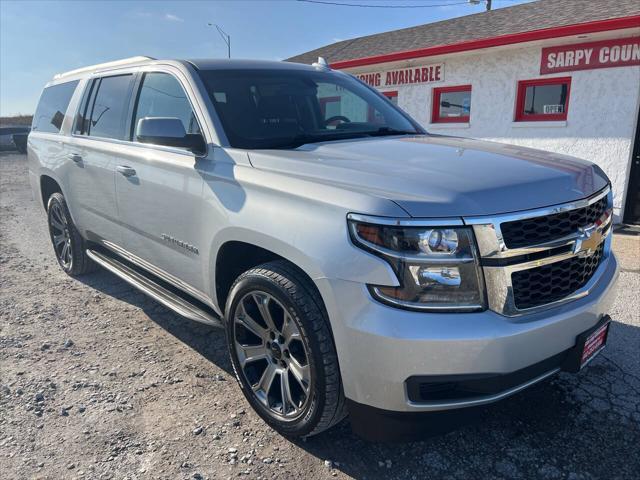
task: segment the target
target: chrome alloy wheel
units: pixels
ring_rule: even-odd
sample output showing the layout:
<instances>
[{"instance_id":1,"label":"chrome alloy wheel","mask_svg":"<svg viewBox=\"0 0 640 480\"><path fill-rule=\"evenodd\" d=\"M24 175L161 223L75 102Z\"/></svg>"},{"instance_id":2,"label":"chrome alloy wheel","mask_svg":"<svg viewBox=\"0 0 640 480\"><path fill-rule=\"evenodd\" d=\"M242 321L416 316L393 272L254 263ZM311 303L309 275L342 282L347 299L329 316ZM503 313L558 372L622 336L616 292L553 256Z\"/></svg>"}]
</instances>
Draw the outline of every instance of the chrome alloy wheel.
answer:
<instances>
[{"instance_id":1,"label":"chrome alloy wheel","mask_svg":"<svg viewBox=\"0 0 640 480\"><path fill-rule=\"evenodd\" d=\"M71 235L68 222L59 203L52 203L50 209L51 209L49 226L56 255L59 261L65 269L70 269L73 257L72 254Z\"/></svg>"},{"instance_id":2,"label":"chrome alloy wheel","mask_svg":"<svg viewBox=\"0 0 640 480\"><path fill-rule=\"evenodd\" d=\"M260 291L253 291L244 295L239 303L234 316L234 346L241 370L255 397L268 409L271 414L283 420L294 420L302 414L310 399L311 377L309 362L309 355L303 341L299 327L284 306L270 294Z\"/></svg>"}]
</instances>

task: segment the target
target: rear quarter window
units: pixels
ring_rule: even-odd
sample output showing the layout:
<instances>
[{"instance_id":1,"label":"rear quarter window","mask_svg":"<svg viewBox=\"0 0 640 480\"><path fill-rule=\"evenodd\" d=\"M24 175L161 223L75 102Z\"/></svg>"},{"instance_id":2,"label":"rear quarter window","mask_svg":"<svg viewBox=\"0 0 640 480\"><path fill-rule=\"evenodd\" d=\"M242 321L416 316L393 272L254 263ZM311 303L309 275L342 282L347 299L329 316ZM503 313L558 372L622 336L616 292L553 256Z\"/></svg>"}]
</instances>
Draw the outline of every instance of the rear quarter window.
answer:
<instances>
[{"instance_id":1,"label":"rear quarter window","mask_svg":"<svg viewBox=\"0 0 640 480\"><path fill-rule=\"evenodd\" d=\"M55 85L45 88L42 94L33 118L32 129L34 131L53 133L59 133L70 101L79 82L74 81Z\"/></svg>"}]
</instances>

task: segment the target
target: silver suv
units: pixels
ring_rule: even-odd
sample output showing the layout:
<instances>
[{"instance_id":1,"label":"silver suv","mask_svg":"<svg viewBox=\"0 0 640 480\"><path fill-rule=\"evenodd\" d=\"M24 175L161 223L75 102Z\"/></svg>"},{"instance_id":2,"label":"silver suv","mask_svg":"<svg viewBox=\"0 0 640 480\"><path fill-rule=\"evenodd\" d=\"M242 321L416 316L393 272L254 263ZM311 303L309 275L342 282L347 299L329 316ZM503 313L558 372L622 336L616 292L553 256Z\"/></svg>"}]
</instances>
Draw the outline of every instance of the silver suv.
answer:
<instances>
[{"instance_id":1,"label":"silver suv","mask_svg":"<svg viewBox=\"0 0 640 480\"><path fill-rule=\"evenodd\" d=\"M422 413L478 406L507 397L561 370L577 371L605 346L618 263L611 252L612 197L607 176L596 166L574 158L515 146L430 134L379 93L348 74L329 69L323 61L311 66L276 62L211 60L167 61L138 57L57 75L44 89L27 142L31 186L46 210L52 244L60 266L70 275L82 275L100 265L185 317L225 328L234 373L249 403L267 423L286 435L308 436L324 431L350 413L354 430L372 438L390 426L397 432L409 431Z\"/></svg>"}]
</instances>

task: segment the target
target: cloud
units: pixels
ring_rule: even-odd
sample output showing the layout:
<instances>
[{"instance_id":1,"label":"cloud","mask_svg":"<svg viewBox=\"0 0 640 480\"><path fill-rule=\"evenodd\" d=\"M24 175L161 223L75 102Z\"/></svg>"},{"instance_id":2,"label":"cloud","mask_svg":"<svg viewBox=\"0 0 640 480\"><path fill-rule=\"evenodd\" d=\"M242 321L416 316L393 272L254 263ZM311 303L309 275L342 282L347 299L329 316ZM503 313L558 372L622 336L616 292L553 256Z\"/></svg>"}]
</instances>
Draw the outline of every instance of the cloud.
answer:
<instances>
[{"instance_id":1,"label":"cloud","mask_svg":"<svg viewBox=\"0 0 640 480\"><path fill-rule=\"evenodd\" d=\"M170 13L166 13L164 16L164 19L169 21L178 22L184 22L184 19L175 15Z\"/></svg>"}]
</instances>

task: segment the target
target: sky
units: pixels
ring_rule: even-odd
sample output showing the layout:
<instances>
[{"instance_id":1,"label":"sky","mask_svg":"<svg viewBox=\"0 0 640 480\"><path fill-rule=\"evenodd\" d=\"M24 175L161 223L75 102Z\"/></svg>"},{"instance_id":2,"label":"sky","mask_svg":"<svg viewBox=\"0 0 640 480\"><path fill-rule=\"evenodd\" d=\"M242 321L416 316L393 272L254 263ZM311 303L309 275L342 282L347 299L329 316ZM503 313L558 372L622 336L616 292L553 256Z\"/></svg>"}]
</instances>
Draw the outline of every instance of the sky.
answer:
<instances>
[{"instance_id":1,"label":"sky","mask_svg":"<svg viewBox=\"0 0 640 480\"><path fill-rule=\"evenodd\" d=\"M231 36L231 53L234 58L279 60L338 41L370 34L418 25L484 11L484 4L474 5L461 0L317 0L394 7L409 5L413 8L364 8L313 3L296 0L135 1L115 0L110 1L0 0L0 116L33 113L43 87L55 74L84 66L139 55L146 55L158 58L225 58L227 53L226 46L216 29L206 24L217 24ZM531 0L493 0L493 8L502 8Z\"/></svg>"}]
</instances>

